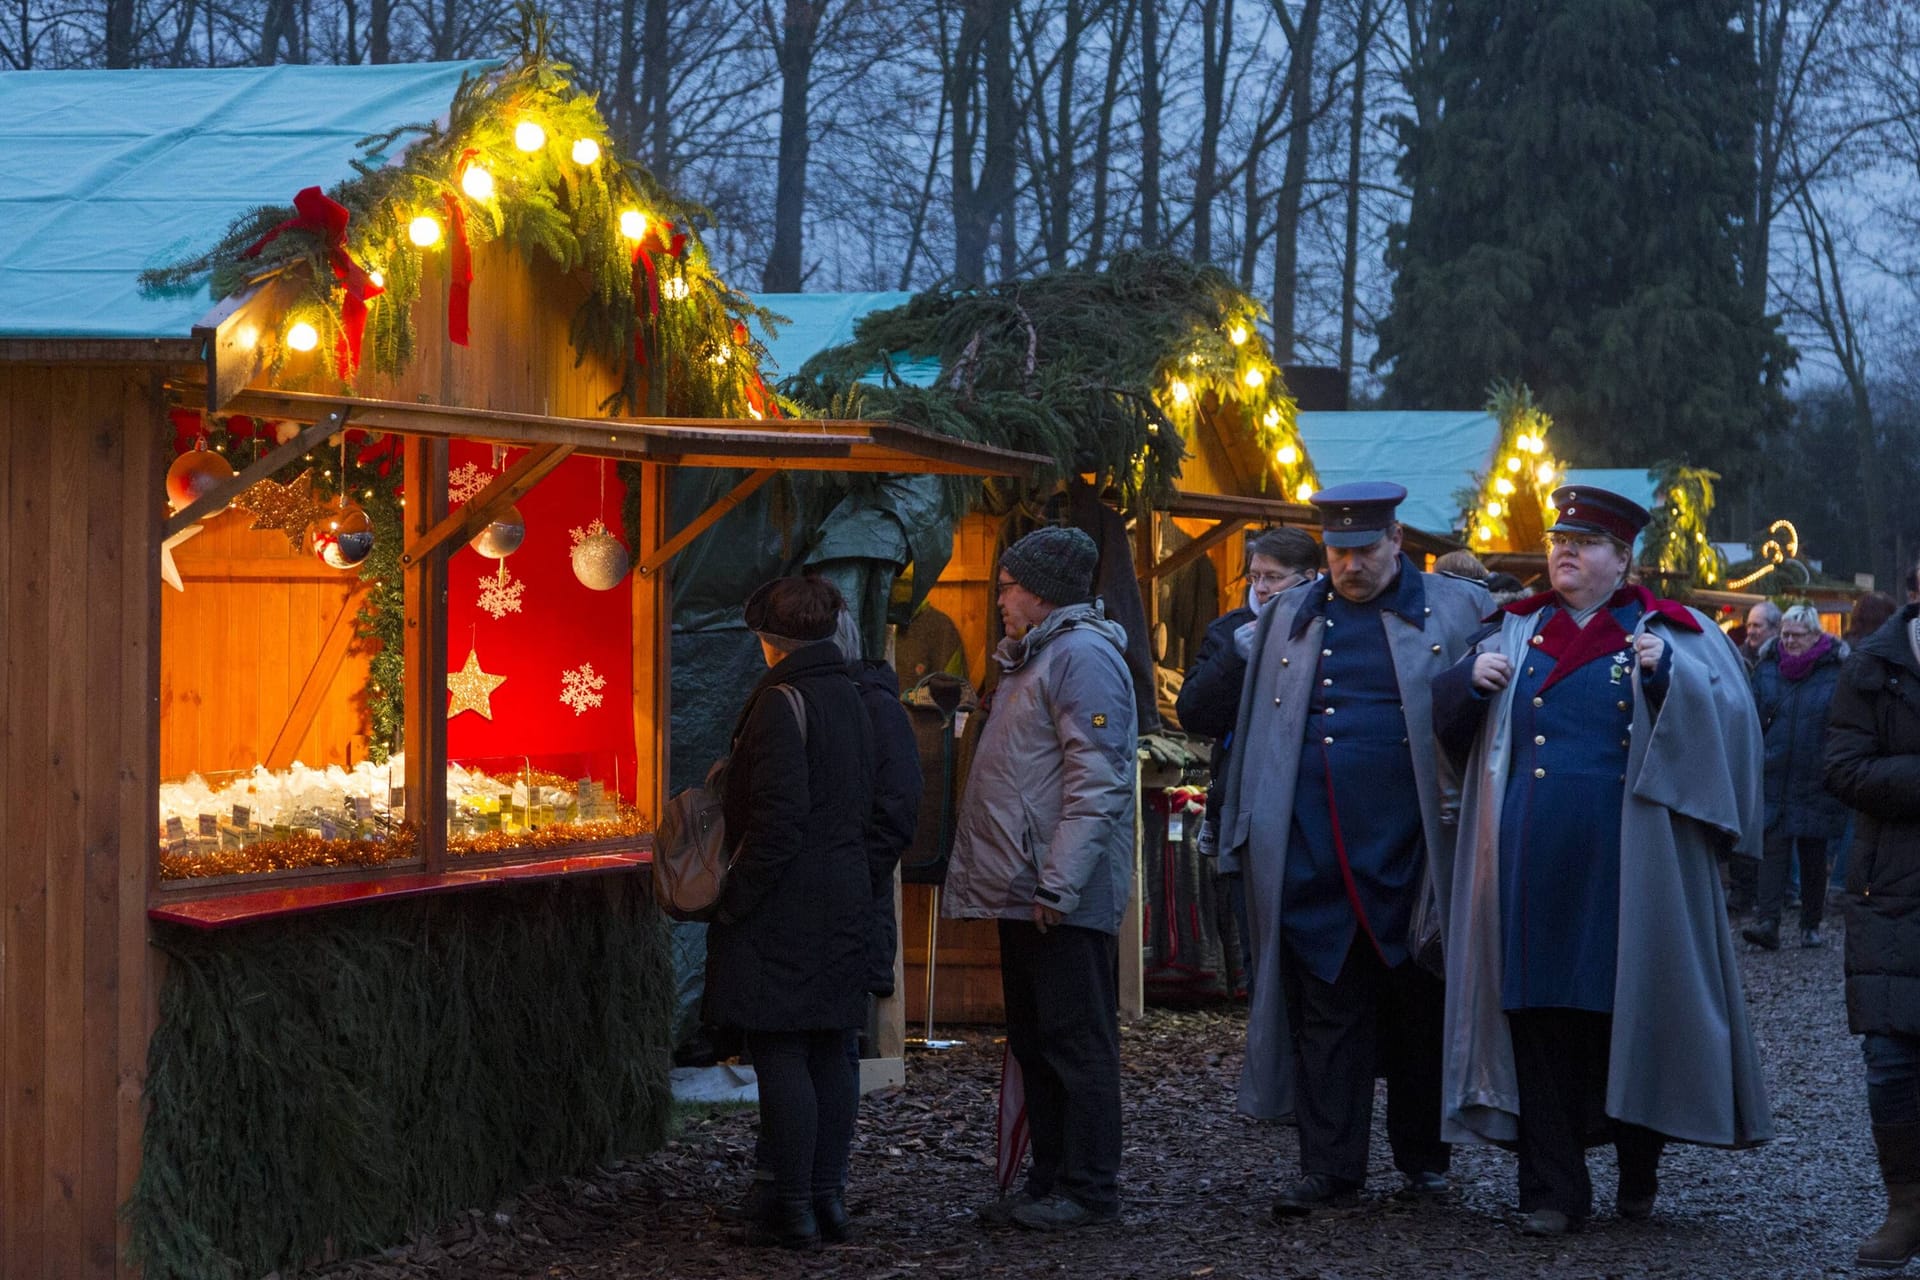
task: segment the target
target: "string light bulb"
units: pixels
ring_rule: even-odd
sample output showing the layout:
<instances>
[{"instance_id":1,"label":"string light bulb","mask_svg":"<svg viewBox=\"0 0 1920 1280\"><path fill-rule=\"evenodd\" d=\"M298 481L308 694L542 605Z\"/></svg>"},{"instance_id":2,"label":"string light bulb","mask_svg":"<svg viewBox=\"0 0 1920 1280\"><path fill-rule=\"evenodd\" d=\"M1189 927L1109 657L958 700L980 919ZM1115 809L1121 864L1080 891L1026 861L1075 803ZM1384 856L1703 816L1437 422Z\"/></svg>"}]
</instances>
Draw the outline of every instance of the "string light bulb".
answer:
<instances>
[{"instance_id":1,"label":"string light bulb","mask_svg":"<svg viewBox=\"0 0 1920 1280\"><path fill-rule=\"evenodd\" d=\"M517 148L522 151L531 153L537 151L545 144L546 136L544 129L537 122L530 120L522 120L516 124L514 132L514 141Z\"/></svg>"},{"instance_id":2,"label":"string light bulb","mask_svg":"<svg viewBox=\"0 0 1920 1280\"><path fill-rule=\"evenodd\" d=\"M286 338L287 344L291 349L300 352L309 352L317 347L319 340L318 332L312 324L305 321L299 321L289 327Z\"/></svg>"},{"instance_id":3,"label":"string light bulb","mask_svg":"<svg viewBox=\"0 0 1920 1280\"><path fill-rule=\"evenodd\" d=\"M591 166L600 158L600 147L596 140L589 138L579 138L572 144L571 157L574 162L582 166Z\"/></svg>"},{"instance_id":4,"label":"string light bulb","mask_svg":"<svg viewBox=\"0 0 1920 1280\"><path fill-rule=\"evenodd\" d=\"M1185 405L1190 401L1192 393L1190 388L1184 380L1175 378L1169 383L1169 390L1172 400L1179 405Z\"/></svg>"},{"instance_id":5,"label":"string light bulb","mask_svg":"<svg viewBox=\"0 0 1920 1280\"><path fill-rule=\"evenodd\" d=\"M1490 500L1485 505L1485 513L1489 518L1497 519L1503 514L1504 508L1502 503L1496 500Z\"/></svg>"},{"instance_id":6,"label":"string light bulb","mask_svg":"<svg viewBox=\"0 0 1920 1280\"><path fill-rule=\"evenodd\" d=\"M1279 447L1276 452L1276 459L1280 465L1290 467L1296 464L1299 459L1298 449L1290 442Z\"/></svg>"},{"instance_id":7,"label":"string light bulb","mask_svg":"<svg viewBox=\"0 0 1920 1280\"><path fill-rule=\"evenodd\" d=\"M1479 525L1475 531L1475 537L1477 541L1484 543L1491 542L1493 535L1493 531L1487 525Z\"/></svg>"},{"instance_id":8,"label":"string light bulb","mask_svg":"<svg viewBox=\"0 0 1920 1280\"><path fill-rule=\"evenodd\" d=\"M1316 490L1312 482L1302 481L1297 487L1295 495L1297 501L1301 503L1308 503Z\"/></svg>"},{"instance_id":9,"label":"string light bulb","mask_svg":"<svg viewBox=\"0 0 1920 1280\"><path fill-rule=\"evenodd\" d=\"M376 288L384 289L385 285L385 281L383 273L377 269L369 269L367 272L367 277L370 283Z\"/></svg>"},{"instance_id":10,"label":"string light bulb","mask_svg":"<svg viewBox=\"0 0 1920 1280\"><path fill-rule=\"evenodd\" d=\"M422 248L430 248L438 243L442 234L439 222L432 215L422 214L413 218L409 225L408 234L413 244Z\"/></svg>"},{"instance_id":11,"label":"string light bulb","mask_svg":"<svg viewBox=\"0 0 1920 1280\"><path fill-rule=\"evenodd\" d=\"M1275 429L1279 426L1281 417L1279 409L1275 406L1270 406L1263 415L1261 420L1263 425L1270 430Z\"/></svg>"},{"instance_id":12,"label":"string light bulb","mask_svg":"<svg viewBox=\"0 0 1920 1280\"><path fill-rule=\"evenodd\" d=\"M1514 473L1518 473L1522 468L1523 464L1521 460L1518 456L1511 456L1506 459L1505 464L1507 471Z\"/></svg>"},{"instance_id":13,"label":"string light bulb","mask_svg":"<svg viewBox=\"0 0 1920 1280\"><path fill-rule=\"evenodd\" d=\"M1494 483L1495 491L1503 496L1511 496L1515 491L1515 487L1512 481L1504 477L1499 477Z\"/></svg>"},{"instance_id":14,"label":"string light bulb","mask_svg":"<svg viewBox=\"0 0 1920 1280\"><path fill-rule=\"evenodd\" d=\"M1237 347L1245 344L1249 336L1249 332L1244 325L1236 324L1229 330L1228 337L1230 344Z\"/></svg>"},{"instance_id":15,"label":"string light bulb","mask_svg":"<svg viewBox=\"0 0 1920 1280\"><path fill-rule=\"evenodd\" d=\"M491 200L495 193L495 183L492 174L482 166L475 164L467 167L461 178L462 189L468 196L477 201Z\"/></svg>"},{"instance_id":16,"label":"string light bulb","mask_svg":"<svg viewBox=\"0 0 1920 1280\"><path fill-rule=\"evenodd\" d=\"M1545 486L1550 485L1554 479L1555 469L1551 462L1541 462L1536 471L1536 477L1540 485Z\"/></svg>"},{"instance_id":17,"label":"string light bulb","mask_svg":"<svg viewBox=\"0 0 1920 1280\"><path fill-rule=\"evenodd\" d=\"M637 209L629 208L621 211L618 218L620 234L625 238L636 242L644 238L646 230L646 217Z\"/></svg>"},{"instance_id":18,"label":"string light bulb","mask_svg":"<svg viewBox=\"0 0 1920 1280\"><path fill-rule=\"evenodd\" d=\"M1265 383L1265 373L1257 367L1248 367L1243 376L1243 380L1248 387L1257 389Z\"/></svg>"}]
</instances>

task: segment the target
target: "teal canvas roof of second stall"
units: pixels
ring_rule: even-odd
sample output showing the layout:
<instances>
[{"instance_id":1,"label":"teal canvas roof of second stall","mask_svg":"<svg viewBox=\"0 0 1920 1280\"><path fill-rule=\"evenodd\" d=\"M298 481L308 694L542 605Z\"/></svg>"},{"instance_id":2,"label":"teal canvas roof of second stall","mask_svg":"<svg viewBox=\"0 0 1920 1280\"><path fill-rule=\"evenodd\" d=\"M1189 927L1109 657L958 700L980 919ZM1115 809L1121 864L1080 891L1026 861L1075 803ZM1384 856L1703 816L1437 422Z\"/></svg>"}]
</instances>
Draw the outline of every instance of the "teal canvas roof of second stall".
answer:
<instances>
[{"instance_id":1,"label":"teal canvas roof of second stall","mask_svg":"<svg viewBox=\"0 0 1920 1280\"><path fill-rule=\"evenodd\" d=\"M1458 524L1461 508L1454 495L1490 466L1499 435L1498 421L1483 411L1311 411L1298 413L1299 434L1322 487L1359 481L1389 481L1403 485L1409 492L1398 513L1404 523L1429 532L1451 531Z\"/></svg>"},{"instance_id":2,"label":"teal canvas roof of second stall","mask_svg":"<svg viewBox=\"0 0 1920 1280\"><path fill-rule=\"evenodd\" d=\"M1650 511L1655 507L1655 482L1651 472L1643 468L1570 468L1564 472L1562 483L1591 486L1609 491L1630 499Z\"/></svg>"},{"instance_id":3,"label":"teal canvas roof of second stall","mask_svg":"<svg viewBox=\"0 0 1920 1280\"><path fill-rule=\"evenodd\" d=\"M361 139L412 124L444 123L462 76L478 74L495 63L15 72L0 76L0 338L184 338L214 304L206 282L160 294L141 289L137 275L211 249L236 218L264 205L287 205L301 187L330 187L353 176Z\"/></svg>"},{"instance_id":4,"label":"teal canvas roof of second stall","mask_svg":"<svg viewBox=\"0 0 1920 1280\"><path fill-rule=\"evenodd\" d=\"M870 313L903 305L916 295L906 292L871 292L863 293L764 293L750 295L752 301L787 321L778 325L778 334L770 336L756 321L754 334L768 347L771 380L776 382L796 375L806 360L819 352L852 342L857 321ZM938 376L940 363L937 357L911 357L900 355L890 361L897 376L913 386L929 386ZM862 381L879 383L885 375L876 367Z\"/></svg>"}]
</instances>

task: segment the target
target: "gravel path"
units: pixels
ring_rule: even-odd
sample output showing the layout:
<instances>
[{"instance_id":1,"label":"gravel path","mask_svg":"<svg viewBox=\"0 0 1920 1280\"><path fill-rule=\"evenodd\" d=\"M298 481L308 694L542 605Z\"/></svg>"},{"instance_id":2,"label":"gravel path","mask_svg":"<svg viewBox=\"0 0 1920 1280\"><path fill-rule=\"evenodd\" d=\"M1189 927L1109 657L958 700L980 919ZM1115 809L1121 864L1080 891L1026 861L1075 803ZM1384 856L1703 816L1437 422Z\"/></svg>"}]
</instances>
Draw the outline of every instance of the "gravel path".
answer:
<instances>
[{"instance_id":1,"label":"gravel path","mask_svg":"<svg viewBox=\"0 0 1920 1280\"><path fill-rule=\"evenodd\" d=\"M1464 1195L1456 1205L1407 1207L1386 1196L1396 1185L1376 1107L1372 1194L1361 1206L1277 1228L1266 1215L1274 1189L1296 1166L1292 1130L1246 1121L1231 1110L1244 1027L1239 1010L1157 1011L1123 1032L1127 1137L1120 1224L1052 1237L978 1228L970 1210L992 1194L993 1100L1001 1052L986 1033L968 1033L965 1048L910 1060L908 1087L865 1101L848 1194L860 1241L803 1255L742 1247L711 1208L737 1196L751 1164L751 1112L697 1118L666 1150L481 1211L385 1256L323 1268L322 1276L380 1280L451 1277L697 1277L858 1276L881 1280L951 1276L1273 1277L1294 1280L1431 1277L1806 1277L1850 1275L1856 1241L1878 1224L1881 1202L1868 1128L1858 1044L1845 1030L1838 939L1825 949L1744 955L1747 991L1775 1109L1777 1140L1755 1151L1732 1153L1681 1146L1668 1149L1655 1217L1641 1224L1614 1220L1611 1152L1593 1151L1598 1216L1585 1233L1558 1241L1528 1240L1515 1230L1513 1157L1492 1148L1458 1148L1453 1170Z\"/></svg>"}]
</instances>

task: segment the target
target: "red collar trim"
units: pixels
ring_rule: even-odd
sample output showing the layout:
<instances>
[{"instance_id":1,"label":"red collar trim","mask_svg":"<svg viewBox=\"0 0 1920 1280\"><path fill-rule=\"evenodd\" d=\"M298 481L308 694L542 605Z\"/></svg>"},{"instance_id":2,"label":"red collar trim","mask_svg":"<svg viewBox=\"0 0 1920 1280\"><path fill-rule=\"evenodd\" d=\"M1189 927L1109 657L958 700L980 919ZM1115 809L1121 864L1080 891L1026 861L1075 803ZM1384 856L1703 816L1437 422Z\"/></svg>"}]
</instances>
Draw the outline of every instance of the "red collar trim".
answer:
<instances>
[{"instance_id":1,"label":"red collar trim","mask_svg":"<svg viewBox=\"0 0 1920 1280\"><path fill-rule=\"evenodd\" d=\"M1697 634L1702 632L1702 626L1686 607L1674 601L1654 596L1651 591L1639 584L1627 584L1615 592L1606 605L1609 610L1637 600L1646 612L1656 614L1677 627ZM1495 622L1502 613L1517 616L1530 616L1548 605L1558 603L1557 593L1549 590L1501 606L1482 621Z\"/></svg>"}]
</instances>

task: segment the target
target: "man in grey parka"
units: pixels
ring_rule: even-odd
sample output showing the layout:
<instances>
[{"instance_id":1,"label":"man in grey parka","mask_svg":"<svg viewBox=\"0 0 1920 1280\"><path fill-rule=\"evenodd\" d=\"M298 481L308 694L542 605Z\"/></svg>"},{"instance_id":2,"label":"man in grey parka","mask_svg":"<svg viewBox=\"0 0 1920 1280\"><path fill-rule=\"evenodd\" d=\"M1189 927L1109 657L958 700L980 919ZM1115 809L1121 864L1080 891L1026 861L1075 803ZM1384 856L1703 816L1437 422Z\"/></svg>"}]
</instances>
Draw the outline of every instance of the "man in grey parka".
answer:
<instances>
[{"instance_id":1,"label":"man in grey parka","mask_svg":"<svg viewBox=\"0 0 1920 1280\"><path fill-rule=\"evenodd\" d=\"M1009 1047L1023 1074L1032 1157L1024 1190L984 1208L982 1218L1052 1231L1110 1221L1118 1215L1117 1174L1122 1150L1115 937L1132 888L1136 725L1132 684L1124 658L1125 633L1091 596L1098 553L1093 541L1079 529L1047 527L1014 542L1001 556L995 589L1007 636L993 654L1002 674L991 696L960 813L944 897L947 916L997 919Z\"/></svg>"}]
</instances>

